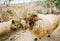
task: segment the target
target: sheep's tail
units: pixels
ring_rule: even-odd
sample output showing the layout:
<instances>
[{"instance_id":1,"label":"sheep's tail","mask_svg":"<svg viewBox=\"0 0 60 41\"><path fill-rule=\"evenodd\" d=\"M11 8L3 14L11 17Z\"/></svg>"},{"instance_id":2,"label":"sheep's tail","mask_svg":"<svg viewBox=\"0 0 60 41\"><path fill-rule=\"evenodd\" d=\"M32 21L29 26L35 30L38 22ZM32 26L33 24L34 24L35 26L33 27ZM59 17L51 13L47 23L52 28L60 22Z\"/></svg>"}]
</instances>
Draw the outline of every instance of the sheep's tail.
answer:
<instances>
[{"instance_id":1,"label":"sheep's tail","mask_svg":"<svg viewBox=\"0 0 60 41\"><path fill-rule=\"evenodd\" d=\"M55 30L59 25L59 21L55 27Z\"/></svg>"},{"instance_id":2,"label":"sheep's tail","mask_svg":"<svg viewBox=\"0 0 60 41\"><path fill-rule=\"evenodd\" d=\"M60 23L60 15L56 16L58 17Z\"/></svg>"},{"instance_id":3,"label":"sheep's tail","mask_svg":"<svg viewBox=\"0 0 60 41\"><path fill-rule=\"evenodd\" d=\"M54 30L59 26L60 20L60 15L57 15L56 19L54 23L54 27L55 25Z\"/></svg>"},{"instance_id":4,"label":"sheep's tail","mask_svg":"<svg viewBox=\"0 0 60 41\"><path fill-rule=\"evenodd\" d=\"M60 23L60 19L59 17L59 21Z\"/></svg>"}]
</instances>

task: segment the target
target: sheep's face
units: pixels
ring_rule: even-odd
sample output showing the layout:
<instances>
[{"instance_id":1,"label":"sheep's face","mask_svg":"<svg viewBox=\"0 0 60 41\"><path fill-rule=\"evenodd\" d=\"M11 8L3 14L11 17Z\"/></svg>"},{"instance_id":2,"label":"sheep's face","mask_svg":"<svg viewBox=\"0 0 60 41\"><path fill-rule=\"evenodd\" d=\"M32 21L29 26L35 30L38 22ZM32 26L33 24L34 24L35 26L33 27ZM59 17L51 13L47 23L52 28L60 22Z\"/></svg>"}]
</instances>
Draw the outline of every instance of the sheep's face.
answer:
<instances>
[{"instance_id":1,"label":"sheep's face","mask_svg":"<svg viewBox=\"0 0 60 41\"><path fill-rule=\"evenodd\" d=\"M28 26L29 29L32 30L35 22L36 20L37 15L29 13L29 15L28 13L26 18L24 18L24 19L26 26ZM23 24L22 23L22 25L23 25Z\"/></svg>"}]
</instances>

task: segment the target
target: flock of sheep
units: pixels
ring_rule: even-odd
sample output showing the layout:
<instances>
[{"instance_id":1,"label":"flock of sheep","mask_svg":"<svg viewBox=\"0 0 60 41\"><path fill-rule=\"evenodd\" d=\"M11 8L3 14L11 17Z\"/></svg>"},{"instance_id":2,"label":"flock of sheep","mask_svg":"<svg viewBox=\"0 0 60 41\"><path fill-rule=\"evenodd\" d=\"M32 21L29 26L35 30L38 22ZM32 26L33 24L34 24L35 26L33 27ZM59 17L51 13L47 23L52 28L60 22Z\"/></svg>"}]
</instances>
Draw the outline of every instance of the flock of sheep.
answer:
<instances>
[{"instance_id":1,"label":"flock of sheep","mask_svg":"<svg viewBox=\"0 0 60 41\"><path fill-rule=\"evenodd\" d=\"M38 37L40 39L46 35L48 35L48 38L51 34L52 33L53 33L56 28L57 28L59 24L59 20L60 20L56 15L48 14L49 15L40 14L28 13L26 17L21 20L21 26L22 24L24 31L26 27L28 30L29 28L29 30L32 34L36 36L35 40L37 40ZM4 22L2 22L0 24L0 36L10 31L12 27L11 27L13 23L13 20L12 19Z\"/></svg>"}]
</instances>

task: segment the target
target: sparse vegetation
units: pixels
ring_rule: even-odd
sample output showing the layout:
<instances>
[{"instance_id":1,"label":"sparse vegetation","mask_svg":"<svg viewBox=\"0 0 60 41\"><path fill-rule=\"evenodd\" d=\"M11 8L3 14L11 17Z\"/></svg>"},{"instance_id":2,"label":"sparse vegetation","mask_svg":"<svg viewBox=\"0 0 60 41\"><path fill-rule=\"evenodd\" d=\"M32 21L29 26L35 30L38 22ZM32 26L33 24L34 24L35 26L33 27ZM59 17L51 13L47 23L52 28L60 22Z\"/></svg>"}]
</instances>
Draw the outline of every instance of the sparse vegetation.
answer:
<instances>
[{"instance_id":1,"label":"sparse vegetation","mask_svg":"<svg viewBox=\"0 0 60 41\"><path fill-rule=\"evenodd\" d=\"M42 14L42 10L38 8L37 9L33 9L33 12L34 10L37 14L38 13Z\"/></svg>"},{"instance_id":2,"label":"sparse vegetation","mask_svg":"<svg viewBox=\"0 0 60 41\"><path fill-rule=\"evenodd\" d=\"M11 19L14 20L15 23L14 24L12 24L12 27L15 28L18 30L20 28L21 29L21 27L23 27L23 26L21 26L20 22L21 23L21 21L22 19L19 18L22 17L23 18L26 17L26 16L29 12L33 12L38 14L57 14L57 13L60 14L60 11L59 10L60 10L60 0L48 0L44 2L39 2L37 1L37 2L32 2L31 3L29 2L29 3L21 3L21 4L19 3L19 4L10 4L10 3L12 0L9 0L7 1L7 0L5 0L6 2L4 3L4 5L3 5L2 4L0 5L0 11L1 13L0 13L0 22L4 22L4 21L7 21ZM54 7L56 7L56 10L54 10ZM11 37L8 34L9 38ZM6 38L6 37L3 37L3 38ZM56 3L54 3L56 1ZM7 4L6 2L8 2ZM1 39L3 41L3 39ZM13 38L12 41L13 41ZM12 17L10 18L10 17ZM14 33L14 34L16 34ZM4 41L6 41L4 40ZM8 1L9 1L9 2ZM58 11L58 12L57 12ZM45 12L46 12L46 13ZM15 30L15 29L14 29ZM18 32L18 31L17 31ZM19 33L20 34L20 33ZM11 36L12 37L12 36ZM8 40L7 41L8 41Z\"/></svg>"}]
</instances>

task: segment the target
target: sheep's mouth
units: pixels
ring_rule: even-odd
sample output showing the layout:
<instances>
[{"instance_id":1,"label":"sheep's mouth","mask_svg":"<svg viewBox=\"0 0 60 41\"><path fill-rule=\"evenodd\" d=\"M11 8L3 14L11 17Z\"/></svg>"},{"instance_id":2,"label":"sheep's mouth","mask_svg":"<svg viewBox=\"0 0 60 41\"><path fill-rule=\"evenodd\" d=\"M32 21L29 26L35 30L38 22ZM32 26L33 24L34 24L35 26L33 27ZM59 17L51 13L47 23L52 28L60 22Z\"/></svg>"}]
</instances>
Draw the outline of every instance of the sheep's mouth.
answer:
<instances>
[{"instance_id":1,"label":"sheep's mouth","mask_svg":"<svg viewBox=\"0 0 60 41\"><path fill-rule=\"evenodd\" d=\"M32 19L29 24L32 29L33 29L34 23L34 21Z\"/></svg>"},{"instance_id":2,"label":"sheep's mouth","mask_svg":"<svg viewBox=\"0 0 60 41\"><path fill-rule=\"evenodd\" d=\"M35 25L36 21L36 18L32 17L33 18L26 22L29 24L30 28L30 30L32 30L34 25Z\"/></svg>"}]
</instances>

